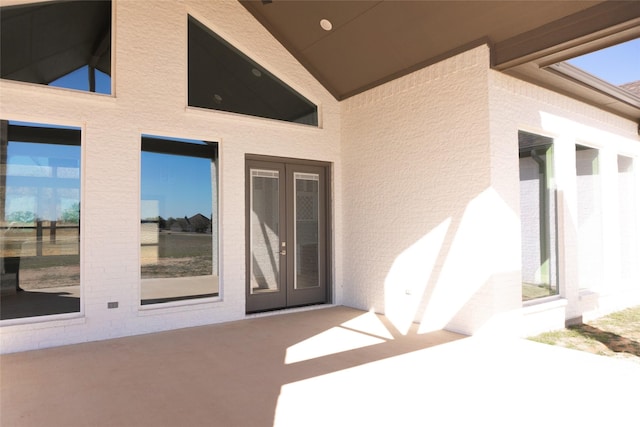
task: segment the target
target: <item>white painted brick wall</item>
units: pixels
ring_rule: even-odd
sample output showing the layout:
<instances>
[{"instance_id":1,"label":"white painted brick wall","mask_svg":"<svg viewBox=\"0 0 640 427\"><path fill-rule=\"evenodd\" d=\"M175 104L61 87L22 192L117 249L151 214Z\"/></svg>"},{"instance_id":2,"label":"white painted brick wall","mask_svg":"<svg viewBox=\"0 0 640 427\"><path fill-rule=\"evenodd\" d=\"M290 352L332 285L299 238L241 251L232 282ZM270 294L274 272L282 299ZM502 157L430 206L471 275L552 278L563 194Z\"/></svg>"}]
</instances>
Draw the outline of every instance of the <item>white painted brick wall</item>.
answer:
<instances>
[{"instance_id":1,"label":"white painted brick wall","mask_svg":"<svg viewBox=\"0 0 640 427\"><path fill-rule=\"evenodd\" d=\"M497 244L503 240L519 242L512 232L519 231L515 214L504 205L492 186L492 162L490 145L488 47L480 47L343 101L343 129L344 193L345 303L356 307L384 312L401 331L406 331L412 321L422 322L422 330L446 328L471 333L490 318L503 303L495 294L505 274L518 270L519 260Z\"/></svg>"},{"instance_id":2,"label":"white painted brick wall","mask_svg":"<svg viewBox=\"0 0 640 427\"><path fill-rule=\"evenodd\" d=\"M443 327L474 334L486 329L522 333L521 323L539 328L557 328L559 319L576 317L594 308L581 303L577 285L575 142L580 141L631 156L640 156L640 144L635 123L489 69L489 48L479 47L338 103L236 1L184 0L179 2L115 0L113 49L115 96L104 96L0 80L0 118L77 126L83 130L82 233L82 315L32 323L4 322L0 331L0 350L8 352L178 328L244 318L244 158L247 153L333 161L332 192L335 302L386 313L399 330L406 331L411 321L420 321L422 331ZM139 309L139 155L141 133L220 141L220 226L222 301L181 305L159 309ZM186 107L186 14L192 15L321 107L321 129ZM562 205L559 213L563 304L554 304L548 316L542 306L522 314L520 298L520 243L517 129L555 137L557 159L564 167L555 176ZM614 295L599 303L616 308L621 299ZM107 311L107 301L119 301L120 308ZM636 300L636 294L625 293L626 304Z\"/></svg>"},{"instance_id":3,"label":"white painted brick wall","mask_svg":"<svg viewBox=\"0 0 640 427\"><path fill-rule=\"evenodd\" d=\"M598 148L605 163L601 165L601 172L609 175L603 182L602 194L617 194L617 170L613 164L619 153L634 157L640 163L640 138L637 132L637 124L633 122L559 94L538 87L495 71L490 71L492 140L492 148L504 151L517 146L517 130L523 130L554 138L554 155L556 164L554 182L558 195L558 216L559 274L561 299L564 303L553 302L537 304L523 310L523 324L520 334L531 334L563 327L566 320L582 317L587 318L604 314L612 310L640 303L640 276L632 279L633 285L620 288L618 281L620 277L619 265L614 258L620 259L620 232L636 241L640 240L637 228L620 229L618 205L614 199L603 200L602 206L609 218L603 224L605 237L614 234L618 238L600 238L604 260L600 264L603 284L594 295L581 294L579 290L580 250L578 189L580 185L576 176L576 143ZM640 175L636 174L633 178L635 185L635 197L638 204L640 192ZM515 207L519 198L517 193L509 191L506 199ZM515 167L506 162L502 173ZM519 287L519 279L512 284Z\"/></svg>"},{"instance_id":4,"label":"white painted brick wall","mask_svg":"<svg viewBox=\"0 0 640 427\"><path fill-rule=\"evenodd\" d=\"M413 73L342 102L343 125L342 132L344 171L344 302L352 306L384 312L402 332L412 320L420 322L423 331L444 327L470 334L486 330L517 334L533 330L537 318L541 329L562 327L563 322L593 309L581 304L577 287L578 245L575 227L576 209L575 143L581 141L604 145L607 150L638 156L640 151L635 123L555 93L490 70L487 47L480 47ZM521 256L518 150L517 133L519 129L555 137L558 168L554 184L558 186L561 265L562 297L566 304L552 304L553 315L546 315L543 310L521 310Z\"/></svg>"},{"instance_id":5,"label":"white painted brick wall","mask_svg":"<svg viewBox=\"0 0 640 427\"><path fill-rule=\"evenodd\" d=\"M0 117L4 119L79 126L82 130L82 255L81 259L82 313L71 319L46 322L41 319L3 321L0 331L1 352L11 352L239 319L245 316L244 156L248 153L320 160L333 163L333 209L338 212L341 205L340 176L340 112L338 103L237 1L227 0L144 1L114 0L113 53L114 97L1 80ZM162 309L140 308L139 211L140 137L141 133L216 141L220 142L221 302L185 303ZM322 127L318 128L186 107L187 79L187 14L191 14L319 106ZM340 284L341 262L334 262L333 280ZM341 216L335 215L334 230L341 230ZM107 309L108 301L119 301L119 309ZM334 239L335 253L341 254L340 240ZM341 292L338 286L333 299L340 302ZM17 2L4 0L2 6Z\"/></svg>"}]
</instances>

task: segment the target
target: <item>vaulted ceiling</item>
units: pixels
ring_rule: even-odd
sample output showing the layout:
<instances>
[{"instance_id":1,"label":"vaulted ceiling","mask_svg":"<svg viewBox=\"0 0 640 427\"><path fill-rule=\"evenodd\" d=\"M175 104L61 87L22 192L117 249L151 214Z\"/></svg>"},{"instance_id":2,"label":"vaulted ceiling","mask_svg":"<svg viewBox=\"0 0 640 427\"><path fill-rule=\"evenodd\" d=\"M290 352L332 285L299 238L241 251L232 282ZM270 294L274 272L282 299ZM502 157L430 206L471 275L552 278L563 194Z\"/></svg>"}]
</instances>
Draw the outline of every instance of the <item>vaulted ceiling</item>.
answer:
<instances>
[{"instance_id":1,"label":"vaulted ceiling","mask_svg":"<svg viewBox=\"0 0 640 427\"><path fill-rule=\"evenodd\" d=\"M482 1L347 1L239 0L250 13L305 66L314 77L339 101L475 46L486 43L491 47L492 67L570 94L583 90L557 78L537 73L550 60L561 61L599 46L625 41L640 36L640 1ZM640 119L640 109L622 105L623 115ZM320 22L324 19L331 23L331 30L322 29ZM607 104L613 100L598 97L593 103ZM584 98L584 92L575 96Z\"/></svg>"}]
</instances>

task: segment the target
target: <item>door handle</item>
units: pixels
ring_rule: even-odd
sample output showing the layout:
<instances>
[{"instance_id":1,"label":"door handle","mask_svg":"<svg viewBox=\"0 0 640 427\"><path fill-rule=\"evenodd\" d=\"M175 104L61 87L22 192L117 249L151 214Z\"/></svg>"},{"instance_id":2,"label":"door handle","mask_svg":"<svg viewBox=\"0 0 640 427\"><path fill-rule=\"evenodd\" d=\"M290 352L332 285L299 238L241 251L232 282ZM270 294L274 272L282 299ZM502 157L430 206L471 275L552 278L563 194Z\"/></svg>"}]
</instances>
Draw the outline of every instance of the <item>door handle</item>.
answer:
<instances>
[{"instance_id":1,"label":"door handle","mask_svg":"<svg viewBox=\"0 0 640 427\"><path fill-rule=\"evenodd\" d=\"M286 254L286 249L284 249L280 251L279 254L285 256Z\"/></svg>"}]
</instances>

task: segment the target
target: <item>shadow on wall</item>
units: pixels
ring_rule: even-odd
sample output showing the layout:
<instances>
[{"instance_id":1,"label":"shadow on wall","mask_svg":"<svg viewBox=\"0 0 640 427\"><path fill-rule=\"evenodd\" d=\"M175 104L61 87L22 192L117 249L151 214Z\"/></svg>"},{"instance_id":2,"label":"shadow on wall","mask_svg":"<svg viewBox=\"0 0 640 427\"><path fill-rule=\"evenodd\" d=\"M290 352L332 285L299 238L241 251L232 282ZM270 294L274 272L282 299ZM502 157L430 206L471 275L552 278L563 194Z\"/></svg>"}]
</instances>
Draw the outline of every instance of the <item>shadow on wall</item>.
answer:
<instances>
[{"instance_id":1,"label":"shadow on wall","mask_svg":"<svg viewBox=\"0 0 640 427\"><path fill-rule=\"evenodd\" d=\"M460 218L452 217L446 219L396 257L385 279L385 315L401 333L406 333L413 322L419 322L421 334L445 328L468 334L475 333L495 315L520 308L521 292L519 275L520 265L519 240L520 223L517 215L502 199L494 189L488 188L470 201Z\"/></svg>"}]
</instances>

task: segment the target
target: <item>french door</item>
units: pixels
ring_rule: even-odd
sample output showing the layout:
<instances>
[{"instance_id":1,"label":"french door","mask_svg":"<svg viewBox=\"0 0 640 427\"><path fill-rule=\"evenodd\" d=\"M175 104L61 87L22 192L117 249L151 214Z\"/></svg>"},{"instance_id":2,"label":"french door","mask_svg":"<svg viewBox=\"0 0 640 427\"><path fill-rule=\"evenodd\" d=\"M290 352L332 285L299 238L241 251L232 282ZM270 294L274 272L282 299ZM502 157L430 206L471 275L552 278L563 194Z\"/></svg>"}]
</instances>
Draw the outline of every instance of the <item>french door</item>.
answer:
<instances>
[{"instance_id":1,"label":"french door","mask_svg":"<svg viewBox=\"0 0 640 427\"><path fill-rule=\"evenodd\" d=\"M327 192L327 164L290 160L262 158L246 160L246 186L247 274L246 301L246 312L255 312L327 302L328 213Z\"/></svg>"}]
</instances>

